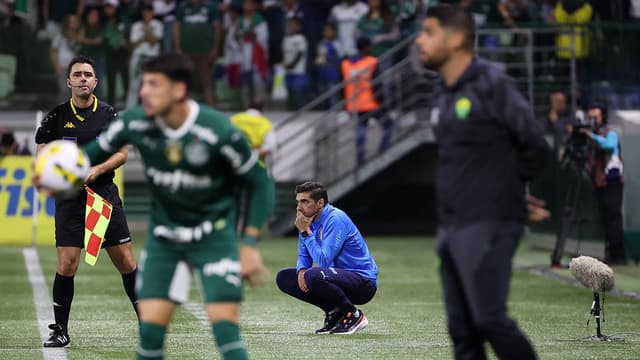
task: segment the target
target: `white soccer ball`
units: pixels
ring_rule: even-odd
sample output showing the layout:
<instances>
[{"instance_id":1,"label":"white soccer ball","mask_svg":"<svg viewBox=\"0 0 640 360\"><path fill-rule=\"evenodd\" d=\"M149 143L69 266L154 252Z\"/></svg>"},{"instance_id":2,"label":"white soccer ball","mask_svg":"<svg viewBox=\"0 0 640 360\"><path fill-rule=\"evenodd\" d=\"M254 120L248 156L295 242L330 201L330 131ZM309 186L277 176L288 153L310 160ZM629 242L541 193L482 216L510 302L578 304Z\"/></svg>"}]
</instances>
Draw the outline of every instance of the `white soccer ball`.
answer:
<instances>
[{"instance_id":1,"label":"white soccer ball","mask_svg":"<svg viewBox=\"0 0 640 360\"><path fill-rule=\"evenodd\" d=\"M74 142L66 140L56 140L44 146L37 155L35 167L35 173L39 177L41 186L56 196L66 196L71 195L82 188L89 173L90 167L90 162L88 157L84 151Z\"/></svg>"}]
</instances>

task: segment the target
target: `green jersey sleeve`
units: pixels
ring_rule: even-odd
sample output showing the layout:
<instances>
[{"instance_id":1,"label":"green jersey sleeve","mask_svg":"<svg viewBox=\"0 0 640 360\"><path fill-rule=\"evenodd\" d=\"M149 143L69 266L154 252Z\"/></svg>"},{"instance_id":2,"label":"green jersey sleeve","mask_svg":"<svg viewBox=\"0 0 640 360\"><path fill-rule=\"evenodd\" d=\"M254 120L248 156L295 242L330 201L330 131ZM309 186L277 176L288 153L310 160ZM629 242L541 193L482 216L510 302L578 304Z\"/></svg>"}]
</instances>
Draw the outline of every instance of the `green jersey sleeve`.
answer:
<instances>
[{"instance_id":1,"label":"green jersey sleeve","mask_svg":"<svg viewBox=\"0 0 640 360\"><path fill-rule=\"evenodd\" d=\"M114 153L123 146L128 143L127 139L126 124L123 118L121 117L114 121L94 140L83 146L83 148L89 157L91 164L98 164L108 159L110 155Z\"/></svg>"},{"instance_id":2,"label":"green jersey sleeve","mask_svg":"<svg viewBox=\"0 0 640 360\"><path fill-rule=\"evenodd\" d=\"M269 217L273 208L275 191L273 183L267 174L266 170L258 161L258 155L256 151L251 148L243 134L239 130L234 127L228 142L221 147L221 152L227 160L234 171L246 195L245 198L247 205L242 207L246 213L240 214L245 220L245 226L251 226L259 229L265 224Z\"/></svg>"}]
</instances>

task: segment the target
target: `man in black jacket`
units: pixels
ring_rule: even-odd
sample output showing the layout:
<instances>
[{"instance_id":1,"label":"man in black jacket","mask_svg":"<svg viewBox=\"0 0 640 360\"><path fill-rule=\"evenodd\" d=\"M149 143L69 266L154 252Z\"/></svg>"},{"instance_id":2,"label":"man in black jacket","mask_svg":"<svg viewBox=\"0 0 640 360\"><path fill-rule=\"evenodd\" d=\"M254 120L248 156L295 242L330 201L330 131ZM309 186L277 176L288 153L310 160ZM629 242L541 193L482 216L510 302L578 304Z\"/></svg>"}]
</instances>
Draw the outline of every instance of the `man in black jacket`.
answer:
<instances>
[{"instance_id":1,"label":"man in black jacket","mask_svg":"<svg viewBox=\"0 0 640 360\"><path fill-rule=\"evenodd\" d=\"M499 359L536 359L536 354L532 346L513 320L508 317L506 308L511 272L511 261L522 233L528 205L532 211L531 218L543 219L549 215L537 202L526 203L526 182L542 170L547 146L543 136L542 122L535 122L529 104L518 91L513 80L498 66L474 56L473 51L475 32L472 17L462 9L447 4L429 8L416 44L419 48L422 62L442 75L442 85L432 119L439 146L439 154L436 187L439 222L437 251L441 259L440 275L445 297L449 331L453 341L456 359L485 359L483 343L488 340Z\"/></svg>"}]
</instances>

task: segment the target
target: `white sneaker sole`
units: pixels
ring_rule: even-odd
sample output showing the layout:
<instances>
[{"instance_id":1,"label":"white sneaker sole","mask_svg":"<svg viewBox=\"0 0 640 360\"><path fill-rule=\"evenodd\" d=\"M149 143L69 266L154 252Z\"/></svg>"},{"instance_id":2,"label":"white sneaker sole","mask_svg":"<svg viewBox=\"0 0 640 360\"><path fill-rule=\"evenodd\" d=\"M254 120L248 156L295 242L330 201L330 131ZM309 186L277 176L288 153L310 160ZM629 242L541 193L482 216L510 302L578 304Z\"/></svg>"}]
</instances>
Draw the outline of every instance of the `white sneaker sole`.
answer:
<instances>
[{"instance_id":1,"label":"white sneaker sole","mask_svg":"<svg viewBox=\"0 0 640 360\"><path fill-rule=\"evenodd\" d=\"M347 332L334 333L332 334L339 335L348 335L353 334L360 330L365 328L368 324L368 320L364 314L360 322L355 326Z\"/></svg>"}]
</instances>

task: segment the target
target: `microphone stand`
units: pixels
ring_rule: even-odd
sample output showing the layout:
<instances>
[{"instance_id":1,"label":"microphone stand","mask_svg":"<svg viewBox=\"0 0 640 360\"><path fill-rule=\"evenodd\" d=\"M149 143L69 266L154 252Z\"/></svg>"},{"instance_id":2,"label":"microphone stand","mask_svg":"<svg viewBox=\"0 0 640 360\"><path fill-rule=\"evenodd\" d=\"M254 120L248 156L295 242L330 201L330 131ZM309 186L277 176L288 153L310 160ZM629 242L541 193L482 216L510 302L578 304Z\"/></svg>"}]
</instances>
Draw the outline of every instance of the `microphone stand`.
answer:
<instances>
[{"instance_id":1,"label":"microphone stand","mask_svg":"<svg viewBox=\"0 0 640 360\"><path fill-rule=\"evenodd\" d=\"M596 335L591 335L591 340L602 342L613 342L611 341L619 342L624 341L624 338L616 337L612 337L605 335L601 334L601 324L600 317L601 313L600 298L600 294L597 292L593 292L593 303L589 314L593 315L596 321Z\"/></svg>"}]
</instances>

